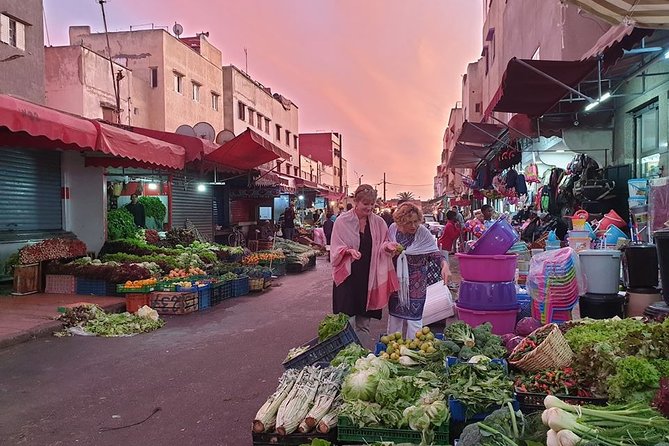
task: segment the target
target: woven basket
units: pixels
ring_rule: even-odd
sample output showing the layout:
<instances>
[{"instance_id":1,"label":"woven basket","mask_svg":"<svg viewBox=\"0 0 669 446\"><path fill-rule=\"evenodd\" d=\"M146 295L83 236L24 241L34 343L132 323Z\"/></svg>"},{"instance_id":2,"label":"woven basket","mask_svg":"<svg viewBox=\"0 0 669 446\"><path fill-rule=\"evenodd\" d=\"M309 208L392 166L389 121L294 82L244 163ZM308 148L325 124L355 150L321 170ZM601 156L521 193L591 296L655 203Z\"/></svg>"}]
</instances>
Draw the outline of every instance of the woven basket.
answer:
<instances>
[{"instance_id":1,"label":"woven basket","mask_svg":"<svg viewBox=\"0 0 669 446\"><path fill-rule=\"evenodd\" d=\"M511 365L524 371L533 372L549 369L559 369L571 365L574 355L557 324L549 324L534 331L530 336L543 329L547 329L551 331L544 340L537 348L523 356L520 360L510 362ZM522 347L522 341L513 351L510 356Z\"/></svg>"},{"instance_id":2,"label":"woven basket","mask_svg":"<svg viewBox=\"0 0 669 446\"><path fill-rule=\"evenodd\" d=\"M262 278L253 278L249 279L249 287L250 291L261 291L264 289L264 285L265 279L261 277Z\"/></svg>"}]
</instances>

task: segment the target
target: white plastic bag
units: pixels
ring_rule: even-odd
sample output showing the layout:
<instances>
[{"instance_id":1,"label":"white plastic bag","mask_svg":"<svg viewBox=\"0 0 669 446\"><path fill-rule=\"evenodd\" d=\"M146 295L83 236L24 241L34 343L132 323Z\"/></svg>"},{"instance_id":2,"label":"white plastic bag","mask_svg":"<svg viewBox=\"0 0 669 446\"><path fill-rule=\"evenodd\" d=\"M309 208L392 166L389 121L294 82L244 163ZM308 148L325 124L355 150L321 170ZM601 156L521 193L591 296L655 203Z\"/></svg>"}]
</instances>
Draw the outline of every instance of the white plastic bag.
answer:
<instances>
[{"instance_id":1,"label":"white plastic bag","mask_svg":"<svg viewBox=\"0 0 669 446\"><path fill-rule=\"evenodd\" d=\"M146 305L145 305L139 309L138 310L136 314L140 317L153 320L153 321L157 321L159 318L158 312L150 307Z\"/></svg>"},{"instance_id":2,"label":"white plastic bag","mask_svg":"<svg viewBox=\"0 0 669 446\"><path fill-rule=\"evenodd\" d=\"M454 306L451 293L447 286L441 281L427 287L426 294L426 300L423 312L423 325L428 325L454 316Z\"/></svg>"}]
</instances>

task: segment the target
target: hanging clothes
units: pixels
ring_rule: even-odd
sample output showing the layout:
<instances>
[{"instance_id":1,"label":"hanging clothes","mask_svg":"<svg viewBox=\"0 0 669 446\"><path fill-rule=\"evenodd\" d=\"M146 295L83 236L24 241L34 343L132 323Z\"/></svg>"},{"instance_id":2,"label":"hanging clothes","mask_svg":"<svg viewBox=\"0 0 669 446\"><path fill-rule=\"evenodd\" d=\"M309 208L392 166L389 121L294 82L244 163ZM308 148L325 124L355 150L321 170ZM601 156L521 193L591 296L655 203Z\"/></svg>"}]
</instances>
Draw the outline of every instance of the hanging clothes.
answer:
<instances>
[{"instance_id":1,"label":"hanging clothes","mask_svg":"<svg viewBox=\"0 0 669 446\"><path fill-rule=\"evenodd\" d=\"M538 168L536 164L534 163L530 163L525 169L525 178L527 183L538 183L540 182L538 172Z\"/></svg>"},{"instance_id":2,"label":"hanging clothes","mask_svg":"<svg viewBox=\"0 0 669 446\"><path fill-rule=\"evenodd\" d=\"M522 173L517 175L515 186L515 189L518 195L518 196L527 195L528 193L528 189L525 177L526 176Z\"/></svg>"},{"instance_id":3,"label":"hanging clothes","mask_svg":"<svg viewBox=\"0 0 669 446\"><path fill-rule=\"evenodd\" d=\"M507 171L505 178L506 186L507 189L516 188L517 183L518 173L514 168L512 168Z\"/></svg>"}]
</instances>

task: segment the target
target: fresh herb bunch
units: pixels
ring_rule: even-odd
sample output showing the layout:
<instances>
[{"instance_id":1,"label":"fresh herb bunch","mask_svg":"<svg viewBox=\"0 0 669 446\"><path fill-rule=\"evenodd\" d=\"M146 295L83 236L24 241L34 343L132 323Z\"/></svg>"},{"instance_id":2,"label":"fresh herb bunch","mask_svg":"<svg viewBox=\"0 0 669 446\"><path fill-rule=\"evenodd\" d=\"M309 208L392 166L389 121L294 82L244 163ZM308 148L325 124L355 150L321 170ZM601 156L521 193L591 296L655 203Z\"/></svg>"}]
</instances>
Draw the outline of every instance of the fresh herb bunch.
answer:
<instances>
[{"instance_id":1,"label":"fresh herb bunch","mask_svg":"<svg viewBox=\"0 0 669 446\"><path fill-rule=\"evenodd\" d=\"M145 212L146 217L152 217L161 229L164 222L167 211L167 209L160 199L157 197L142 196L138 198L138 202L144 206Z\"/></svg>"},{"instance_id":2,"label":"fresh herb bunch","mask_svg":"<svg viewBox=\"0 0 669 446\"><path fill-rule=\"evenodd\" d=\"M138 228L134 223L134 217L129 211L123 208L108 211L107 216L108 239L113 240L129 238L135 238L138 232Z\"/></svg>"},{"instance_id":3,"label":"fresh herb bunch","mask_svg":"<svg viewBox=\"0 0 669 446\"><path fill-rule=\"evenodd\" d=\"M319 324L318 330L318 334L319 342L323 342L343 330L348 322L349 316L343 313L338 313L336 314L328 314Z\"/></svg>"},{"instance_id":4,"label":"fresh herb bunch","mask_svg":"<svg viewBox=\"0 0 669 446\"><path fill-rule=\"evenodd\" d=\"M489 411L492 407L502 405L513 399L513 382L508 379L505 368L500 364L492 362L488 359L484 359L476 363L459 363L449 369L449 375L448 392L456 399L466 406L468 416Z\"/></svg>"}]
</instances>

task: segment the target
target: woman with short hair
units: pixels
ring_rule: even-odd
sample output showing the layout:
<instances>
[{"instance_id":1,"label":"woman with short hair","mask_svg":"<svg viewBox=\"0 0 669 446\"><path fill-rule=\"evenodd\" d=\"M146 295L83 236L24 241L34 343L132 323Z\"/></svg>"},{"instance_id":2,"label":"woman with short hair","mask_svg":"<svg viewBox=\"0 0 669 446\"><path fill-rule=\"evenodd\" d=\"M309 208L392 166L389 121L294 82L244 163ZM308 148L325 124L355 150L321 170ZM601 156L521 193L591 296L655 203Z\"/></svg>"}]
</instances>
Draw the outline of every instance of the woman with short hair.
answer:
<instances>
[{"instance_id":1,"label":"woman with short hair","mask_svg":"<svg viewBox=\"0 0 669 446\"><path fill-rule=\"evenodd\" d=\"M382 309L387 305L390 294L398 289L397 277L393 266L392 257L396 245L388 242L388 227L384 220L372 212L376 199L376 192L371 185L359 185L354 195L354 206L351 210L341 213L335 221L331 238L331 258L333 269L333 313L346 313L354 319L356 333L370 335L370 318L381 319Z\"/></svg>"},{"instance_id":2,"label":"woman with short hair","mask_svg":"<svg viewBox=\"0 0 669 446\"><path fill-rule=\"evenodd\" d=\"M423 224L423 214L417 206L406 201L398 207L393 216L395 222L389 227L389 236L390 240L402 246L403 252L397 257L396 266L399 284L399 290L391 295L389 302L389 310L388 333L400 332L406 338L413 338L417 331L422 328L423 311L426 299L427 286L433 284L428 281L428 269L432 261L441 267L441 278L446 285L450 270L447 262L437 245L436 239Z\"/></svg>"}]
</instances>

